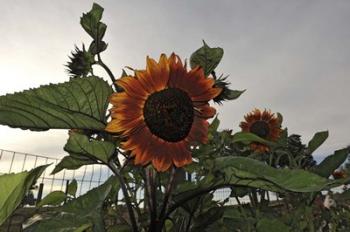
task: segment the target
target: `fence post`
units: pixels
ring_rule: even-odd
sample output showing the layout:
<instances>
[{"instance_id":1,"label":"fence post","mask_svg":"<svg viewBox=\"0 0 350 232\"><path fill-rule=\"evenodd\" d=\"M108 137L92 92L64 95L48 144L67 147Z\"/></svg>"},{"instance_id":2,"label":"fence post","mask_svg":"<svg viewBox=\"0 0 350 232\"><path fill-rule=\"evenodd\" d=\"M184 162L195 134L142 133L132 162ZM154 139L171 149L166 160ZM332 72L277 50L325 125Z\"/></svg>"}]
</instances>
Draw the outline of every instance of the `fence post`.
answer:
<instances>
[{"instance_id":1,"label":"fence post","mask_svg":"<svg viewBox=\"0 0 350 232\"><path fill-rule=\"evenodd\" d=\"M37 200L36 202L37 204L41 201L42 197L44 184L42 183L40 183L38 191Z\"/></svg>"}]
</instances>

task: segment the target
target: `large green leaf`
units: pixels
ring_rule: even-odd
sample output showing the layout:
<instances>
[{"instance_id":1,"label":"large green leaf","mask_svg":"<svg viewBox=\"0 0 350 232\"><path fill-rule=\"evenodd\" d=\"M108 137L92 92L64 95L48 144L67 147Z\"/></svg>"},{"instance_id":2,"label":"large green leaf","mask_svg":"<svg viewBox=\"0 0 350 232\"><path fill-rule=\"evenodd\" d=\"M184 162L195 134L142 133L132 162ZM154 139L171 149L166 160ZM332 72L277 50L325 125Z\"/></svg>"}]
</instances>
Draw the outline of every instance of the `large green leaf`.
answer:
<instances>
[{"instance_id":1,"label":"large green leaf","mask_svg":"<svg viewBox=\"0 0 350 232\"><path fill-rule=\"evenodd\" d=\"M103 130L105 127L106 119L105 115L108 104L108 99L112 92L111 88L106 81L94 76L84 78L77 78L61 84L52 84L34 89L27 90L22 92L0 96L0 124L26 129L38 130L59 129L68 129L72 128L79 129Z\"/></svg>"},{"instance_id":2,"label":"large green leaf","mask_svg":"<svg viewBox=\"0 0 350 232\"><path fill-rule=\"evenodd\" d=\"M52 173L53 174L57 173L63 169L77 169L84 165L95 164L100 162L104 163L108 163L109 160L113 155L115 151L115 146L113 143L105 141L90 140L88 136L78 133L72 133L69 138L67 143L64 148L70 155L63 158L61 162L56 166Z\"/></svg>"},{"instance_id":3,"label":"large green leaf","mask_svg":"<svg viewBox=\"0 0 350 232\"><path fill-rule=\"evenodd\" d=\"M272 190L271 187L275 188L279 192L287 191L300 192L317 192L327 188L333 186L334 182L313 173L299 169L280 169L274 168L254 159L242 157L221 157L216 159L216 165L215 170L225 173L225 178L231 182L233 179L238 178L237 184L241 185L242 184L251 187L258 187L267 190Z\"/></svg>"},{"instance_id":4,"label":"large green leaf","mask_svg":"<svg viewBox=\"0 0 350 232\"><path fill-rule=\"evenodd\" d=\"M323 144L328 137L329 134L328 131L320 131L322 132L317 132L310 141L309 141L307 150L308 154L312 154L315 150Z\"/></svg>"},{"instance_id":5,"label":"large green leaf","mask_svg":"<svg viewBox=\"0 0 350 232\"><path fill-rule=\"evenodd\" d=\"M1 175L0 178L0 225L4 223L5 221L12 213L18 206L29 189L35 182L39 177L48 165L44 165L46 166L41 166L34 169L28 172L28 171L23 172L16 174L9 174Z\"/></svg>"},{"instance_id":6,"label":"large green leaf","mask_svg":"<svg viewBox=\"0 0 350 232\"><path fill-rule=\"evenodd\" d=\"M210 48L203 40L203 46L192 54L190 58L190 64L192 68L193 68L197 66L201 66L203 68L205 75L209 75L212 71L214 71L217 66L220 62L222 58L224 53L223 49L218 47L216 48Z\"/></svg>"},{"instance_id":7,"label":"large green leaf","mask_svg":"<svg viewBox=\"0 0 350 232\"><path fill-rule=\"evenodd\" d=\"M70 201L59 209L58 213L53 217L49 219L40 221L29 227L26 231L44 232L49 231L55 232L72 231L82 231L81 228L85 229L90 227L95 231L105 231L104 226L102 214L102 209L103 203L109 194L112 189L114 184L118 183L115 177L112 177L103 184L98 187L91 190L84 195L77 198L77 199Z\"/></svg>"},{"instance_id":8,"label":"large green leaf","mask_svg":"<svg viewBox=\"0 0 350 232\"><path fill-rule=\"evenodd\" d=\"M215 159L214 164L213 174L208 174L201 180L195 184L185 186L186 188L181 191L176 191L173 200L174 202L170 209L173 210L180 205L183 205L185 202L198 196L222 188L240 186L256 188L276 192L317 192L326 189L332 188L343 184L345 182L337 181L332 181L310 172L299 169L277 169L257 160L244 157L226 157L228 156Z\"/></svg>"},{"instance_id":9,"label":"large green leaf","mask_svg":"<svg viewBox=\"0 0 350 232\"><path fill-rule=\"evenodd\" d=\"M343 164L348 156L349 152L349 150L348 148L344 148L346 149L337 150L334 154L327 157L318 165L314 167L313 171L317 174L326 178L328 178L334 171L336 169L342 164Z\"/></svg>"}]
</instances>

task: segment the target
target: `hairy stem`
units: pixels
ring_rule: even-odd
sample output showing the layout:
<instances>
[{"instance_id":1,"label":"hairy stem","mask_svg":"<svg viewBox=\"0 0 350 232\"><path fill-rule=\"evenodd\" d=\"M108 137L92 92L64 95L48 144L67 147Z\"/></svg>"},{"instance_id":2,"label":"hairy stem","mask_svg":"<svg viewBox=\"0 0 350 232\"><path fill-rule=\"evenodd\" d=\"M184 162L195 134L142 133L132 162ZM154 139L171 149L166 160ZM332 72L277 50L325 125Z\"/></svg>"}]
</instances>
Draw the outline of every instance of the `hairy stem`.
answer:
<instances>
[{"instance_id":1,"label":"hairy stem","mask_svg":"<svg viewBox=\"0 0 350 232\"><path fill-rule=\"evenodd\" d=\"M99 53L97 55L98 59L97 64L99 65L106 71L110 78L114 86L116 91L118 88L116 84L116 80L115 77L112 72L107 65L103 62Z\"/></svg>"}]
</instances>

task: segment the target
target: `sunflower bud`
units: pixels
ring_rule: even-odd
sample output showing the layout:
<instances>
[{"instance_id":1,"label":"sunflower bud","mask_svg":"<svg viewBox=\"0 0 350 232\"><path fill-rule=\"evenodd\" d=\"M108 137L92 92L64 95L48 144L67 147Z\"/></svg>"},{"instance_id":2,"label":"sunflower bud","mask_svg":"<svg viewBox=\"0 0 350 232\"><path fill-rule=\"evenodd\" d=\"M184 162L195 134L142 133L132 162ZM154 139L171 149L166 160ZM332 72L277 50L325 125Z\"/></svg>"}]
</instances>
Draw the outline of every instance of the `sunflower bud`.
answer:
<instances>
[{"instance_id":1,"label":"sunflower bud","mask_svg":"<svg viewBox=\"0 0 350 232\"><path fill-rule=\"evenodd\" d=\"M231 90L229 87L230 83L226 81L226 80L228 76L224 77L222 75L218 78L215 78L215 85L213 85L217 88L218 88L222 89L221 93L216 97L213 99L215 103L222 104L223 101L229 100L233 100L238 98L245 90L239 91L241 90ZM215 73L212 73L214 76L215 77Z\"/></svg>"},{"instance_id":2,"label":"sunflower bud","mask_svg":"<svg viewBox=\"0 0 350 232\"><path fill-rule=\"evenodd\" d=\"M70 76L74 78L79 77L85 77L92 69L92 65L94 62L94 58L92 54L90 52L86 51L84 45L83 46L83 50L81 50L77 47L75 47L75 52L74 50L71 54L70 60L66 66L68 68L67 70Z\"/></svg>"}]
</instances>

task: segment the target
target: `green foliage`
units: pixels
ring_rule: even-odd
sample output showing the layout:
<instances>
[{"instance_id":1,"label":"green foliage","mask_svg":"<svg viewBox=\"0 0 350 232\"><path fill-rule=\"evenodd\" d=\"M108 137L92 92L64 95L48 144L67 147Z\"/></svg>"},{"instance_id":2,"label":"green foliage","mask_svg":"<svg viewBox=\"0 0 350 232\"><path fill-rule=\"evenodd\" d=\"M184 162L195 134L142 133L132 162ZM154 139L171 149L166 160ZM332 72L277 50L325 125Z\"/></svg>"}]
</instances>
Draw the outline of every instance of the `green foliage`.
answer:
<instances>
[{"instance_id":1,"label":"green foliage","mask_svg":"<svg viewBox=\"0 0 350 232\"><path fill-rule=\"evenodd\" d=\"M15 174L6 174L0 176L0 187L1 185L0 194L0 225L2 225L5 221L19 205L27 192L32 186L42 173L47 167L49 165L44 165L46 166L41 166L34 169L28 172L28 171L23 172Z\"/></svg>"},{"instance_id":2,"label":"green foliage","mask_svg":"<svg viewBox=\"0 0 350 232\"><path fill-rule=\"evenodd\" d=\"M39 207L41 207L47 205L56 206L61 204L66 198L67 197L65 193L61 191L54 191L50 193L36 205Z\"/></svg>"},{"instance_id":3,"label":"green foliage","mask_svg":"<svg viewBox=\"0 0 350 232\"><path fill-rule=\"evenodd\" d=\"M67 194L75 197L77 190L77 186L78 188L77 183L77 182L74 178L69 184L67 187Z\"/></svg>"},{"instance_id":4,"label":"green foliage","mask_svg":"<svg viewBox=\"0 0 350 232\"><path fill-rule=\"evenodd\" d=\"M310 141L308 145L308 153L311 154L320 146L323 144L328 137L329 134L328 131L320 131L322 132L317 132Z\"/></svg>"},{"instance_id":5,"label":"green foliage","mask_svg":"<svg viewBox=\"0 0 350 232\"><path fill-rule=\"evenodd\" d=\"M203 46L197 50L192 54L190 58L190 62L191 68L198 66L202 67L204 71L204 73L207 77L213 71L214 71L217 66L220 62L222 58L224 53L223 49L218 47L216 48L212 48L207 45L203 39Z\"/></svg>"},{"instance_id":6,"label":"green foliage","mask_svg":"<svg viewBox=\"0 0 350 232\"><path fill-rule=\"evenodd\" d=\"M97 54L107 49L107 44L103 41L102 40L106 31L107 27L107 25L102 22L101 22L103 11L104 9L99 5L95 3L94 3L92 8L88 13L84 13L82 17L81 18L80 23L84 30L93 38L93 42L91 44L89 48L89 51L93 54Z\"/></svg>"},{"instance_id":7,"label":"green foliage","mask_svg":"<svg viewBox=\"0 0 350 232\"><path fill-rule=\"evenodd\" d=\"M98 187L91 190L82 196L73 201L69 201L69 202L58 209L54 217L44 220L40 221L29 227L26 231L44 232L49 231L55 232L64 231L83 231L83 229L91 228L95 231L104 231L104 227L103 218L101 214L103 204L106 198L109 194L113 187L114 182L116 181L114 177L112 177L103 184Z\"/></svg>"},{"instance_id":8,"label":"green foliage","mask_svg":"<svg viewBox=\"0 0 350 232\"><path fill-rule=\"evenodd\" d=\"M28 90L18 93L0 96L0 124L25 129L37 130L60 129L69 129L73 128L78 129L104 130L106 121L105 115L108 104L108 98L112 91L111 87L103 80L97 77L92 76L81 79L74 79L68 82L61 84L53 84L34 89Z\"/></svg>"},{"instance_id":9,"label":"green foliage","mask_svg":"<svg viewBox=\"0 0 350 232\"><path fill-rule=\"evenodd\" d=\"M110 159L113 155L115 151L115 146L113 143L105 141L98 141L93 139L89 139L89 137L85 135L78 133L71 133L68 141L64 148L70 155L63 158L61 162L56 166L52 173L53 174L57 173L63 169L77 169L84 165L92 164L96 164L100 162L107 164Z\"/></svg>"},{"instance_id":10,"label":"green foliage","mask_svg":"<svg viewBox=\"0 0 350 232\"><path fill-rule=\"evenodd\" d=\"M349 154L349 150L348 148L344 148L346 149L337 150L334 154L327 157L318 165L313 169L314 172L321 176L328 178L340 165L344 163L347 158Z\"/></svg>"},{"instance_id":11,"label":"green foliage","mask_svg":"<svg viewBox=\"0 0 350 232\"><path fill-rule=\"evenodd\" d=\"M289 227L277 219L269 218L263 218L257 222L257 232L289 232L291 231Z\"/></svg>"},{"instance_id":12,"label":"green foliage","mask_svg":"<svg viewBox=\"0 0 350 232\"><path fill-rule=\"evenodd\" d=\"M333 182L312 173L302 170L280 169L274 168L256 160L242 157L222 157L215 160L215 170L225 173L225 178L231 182L236 178L238 179L235 183L241 185L279 192L289 191L296 192L309 192L320 191L328 188Z\"/></svg>"},{"instance_id":13,"label":"green foliage","mask_svg":"<svg viewBox=\"0 0 350 232\"><path fill-rule=\"evenodd\" d=\"M245 144L249 144L253 142L258 142L263 144L272 145L272 146L275 145L274 143L264 139L252 133L246 132L237 132L237 133L233 135L233 142L241 142Z\"/></svg>"}]
</instances>

